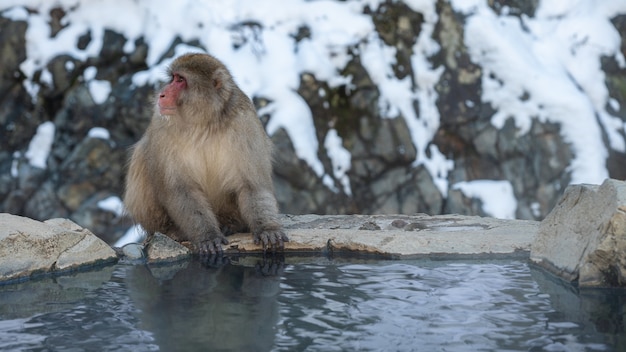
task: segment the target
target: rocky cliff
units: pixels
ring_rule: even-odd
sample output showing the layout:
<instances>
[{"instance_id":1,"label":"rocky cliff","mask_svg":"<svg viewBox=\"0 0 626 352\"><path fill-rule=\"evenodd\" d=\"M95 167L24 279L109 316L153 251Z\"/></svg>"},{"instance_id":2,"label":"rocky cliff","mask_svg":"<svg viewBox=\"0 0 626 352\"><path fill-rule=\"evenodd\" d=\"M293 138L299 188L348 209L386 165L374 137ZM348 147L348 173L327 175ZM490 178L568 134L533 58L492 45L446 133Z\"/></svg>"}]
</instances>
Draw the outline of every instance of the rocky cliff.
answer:
<instances>
[{"instance_id":1,"label":"rocky cliff","mask_svg":"<svg viewBox=\"0 0 626 352\"><path fill-rule=\"evenodd\" d=\"M0 211L38 219L69 218L111 242L131 225L119 208L108 206L122 196L128 148L141 136L151 117L151 98L164 74L151 68L162 64L185 48L206 51L224 60L256 105L276 147L275 188L282 212L295 214L402 213L499 215L485 205L489 197L512 197L514 206L503 216L540 220L551 210L567 185L573 182L601 182L602 177L626 178L626 150L624 136L626 89L626 6L613 1L585 12L582 7L555 9L538 1L489 1L487 6L451 1L387 1L359 2L306 2L284 9L285 18L258 10L240 11L233 17L210 17L185 2L172 17L182 14L181 27L167 26L141 2L134 2L132 12L101 10L98 2L63 2L25 1L26 5L0 5L0 207ZM593 20L603 25L581 33L574 24ZM547 46L563 37L568 40L562 52L548 51ZM482 194L476 190L477 181L493 181ZM286 72L272 71L270 64L281 65ZM278 44L288 43L285 53ZM236 59L248 58L243 65Z\"/></svg>"}]
</instances>

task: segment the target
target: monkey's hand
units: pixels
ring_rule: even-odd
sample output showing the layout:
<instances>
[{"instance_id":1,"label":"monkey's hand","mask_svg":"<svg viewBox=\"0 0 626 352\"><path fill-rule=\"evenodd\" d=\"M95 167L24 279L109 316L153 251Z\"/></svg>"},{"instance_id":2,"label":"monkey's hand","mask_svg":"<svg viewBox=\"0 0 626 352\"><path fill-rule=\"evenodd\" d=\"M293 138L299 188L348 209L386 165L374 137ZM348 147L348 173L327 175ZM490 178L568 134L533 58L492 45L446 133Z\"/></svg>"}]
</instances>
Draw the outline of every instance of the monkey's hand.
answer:
<instances>
[{"instance_id":1,"label":"monkey's hand","mask_svg":"<svg viewBox=\"0 0 626 352\"><path fill-rule=\"evenodd\" d=\"M217 237L199 242L197 246L200 256L206 256L211 255L209 256L220 255L220 257L223 253L222 245L228 244L228 240L224 236L218 235Z\"/></svg>"},{"instance_id":2,"label":"monkey's hand","mask_svg":"<svg viewBox=\"0 0 626 352\"><path fill-rule=\"evenodd\" d=\"M254 244L262 244L264 251L270 248L274 251L279 250L284 250L284 242L288 242L289 240L286 234L281 230L265 230L253 234Z\"/></svg>"}]
</instances>

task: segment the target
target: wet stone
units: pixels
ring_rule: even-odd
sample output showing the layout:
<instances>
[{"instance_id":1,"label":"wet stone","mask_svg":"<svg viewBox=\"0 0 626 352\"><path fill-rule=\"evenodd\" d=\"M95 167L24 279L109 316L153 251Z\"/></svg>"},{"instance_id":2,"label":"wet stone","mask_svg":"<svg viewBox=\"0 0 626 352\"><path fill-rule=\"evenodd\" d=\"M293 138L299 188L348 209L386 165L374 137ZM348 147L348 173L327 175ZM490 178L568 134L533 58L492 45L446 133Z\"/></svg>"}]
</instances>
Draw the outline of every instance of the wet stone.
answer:
<instances>
[{"instance_id":1,"label":"wet stone","mask_svg":"<svg viewBox=\"0 0 626 352\"><path fill-rule=\"evenodd\" d=\"M146 247L146 252L148 260L148 263L161 263L174 262L187 259L192 255L189 249L179 243L160 233L155 233L149 242Z\"/></svg>"},{"instance_id":2,"label":"wet stone","mask_svg":"<svg viewBox=\"0 0 626 352\"><path fill-rule=\"evenodd\" d=\"M365 230L372 231L381 230L380 226L379 226L374 222L369 221L369 222L364 223L359 229L360 230Z\"/></svg>"},{"instance_id":3,"label":"wet stone","mask_svg":"<svg viewBox=\"0 0 626 352\"><path fill-rule=\"evenodd\" d=\"M391 225L396 228L404 228L407 224L407 222L403 220L399 219L392 221Z\"/></svg>"},{"instance_id":4,"label":"wet stone","mask_svg":"<svg viewBox=\"0 0 626 352\"><path fill-rule=\"evenodd\" d=\"M129 243L121 248L122 253L125 257L126 258L130 260L140 260L144 258L145 258L144 247L144 246L138 243Z\"/></svg>"},{"instance_id":5,"label":"wet stone","mask_svg":"<svg viewBox=\"0 0 626 352\"><path fill-rule=\"evenodd\" d=\"M422 230L427 228L428 227L424 224L416 222L414 222L407 224L403 229L406 231L416 231Z\"/></svg>"}]
</instances>

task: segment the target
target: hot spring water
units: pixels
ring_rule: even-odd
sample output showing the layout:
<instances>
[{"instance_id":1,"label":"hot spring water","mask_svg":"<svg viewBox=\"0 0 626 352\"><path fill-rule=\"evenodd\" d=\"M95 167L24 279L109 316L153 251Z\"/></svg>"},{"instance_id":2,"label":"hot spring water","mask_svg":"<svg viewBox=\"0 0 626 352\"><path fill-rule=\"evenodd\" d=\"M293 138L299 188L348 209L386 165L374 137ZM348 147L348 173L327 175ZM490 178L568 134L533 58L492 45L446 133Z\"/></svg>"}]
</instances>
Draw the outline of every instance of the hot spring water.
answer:
<instances>
[{"instance_id":1,"label":"hot spring water","mask_svg":"<svg viewBox=\"0 0 626 352\"><path fill-rule=\"evenodd\" d=\"M525 261L384 261L309 259L300 264L262 263L250 266L250 257L246 261L218 266L207 266L195 261L164 267L117 265L90 272L0 286L0 351L193 351L368 351L622 351L626 349L625 316L626 292L601 290L579 292L529 267Z\"/></svg>"}]
</instances>

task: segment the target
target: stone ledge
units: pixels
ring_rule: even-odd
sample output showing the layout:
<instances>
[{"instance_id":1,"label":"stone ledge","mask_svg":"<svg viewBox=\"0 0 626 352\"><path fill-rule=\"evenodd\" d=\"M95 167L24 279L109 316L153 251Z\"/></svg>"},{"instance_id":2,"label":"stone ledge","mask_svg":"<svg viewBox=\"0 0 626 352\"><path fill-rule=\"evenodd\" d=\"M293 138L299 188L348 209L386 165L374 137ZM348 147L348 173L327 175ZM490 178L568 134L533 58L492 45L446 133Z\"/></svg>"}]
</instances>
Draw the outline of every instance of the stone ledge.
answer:
<instances>
[{"instance_id":1,"label":"stone ledge","mask_svg":"<svg viewBox=\"0 0 626 352\"><path fill-rule=\"evenodd\" d=\"M434 257L450 259L526 257L539 266L581 287L626 287L626 182L608 179L601 185L570 185L558 204L543 222L456 215L350 215L332 216L310 215L281 215L281 220L291 240L285 244L284 255L290 259L305 256L366 255L380 258L403 259ZM49 273L62 273L117 260L116 252L89 231L66 219L54 219L43 222L8 214L0 214L0 282L26 279L34 275ZM116 251L125 259L137 259L137 263L165 264L188 259L190 252L180 244L163 235L157 235L145 246L139 244ZM229 237L229 243L223 250L228 257L263 254L261 246L254 244L250 234L236 234Z\"/></svg>"},{"instance_id":2,"label":"stone ledge","mask_svg":"<svg viewBox=\"0 0 626 352\"><path fill-rule=\"evenodd\" d=\"M285 245L285 253L340 254L354 253L375 255L388 258L403 259L422 257L512 257L527 256L539 226L539 221L507 220L471 216L451 215L431 216L421 214L412 216L404 215L349 215L331 216L309 215L283 215L281 220L290 239ZM225 248L225 254L255 254L263 252L262 246L254 244L251 234L236 234L228 237L229 243Z\"/></svg>"}]
</instances>

